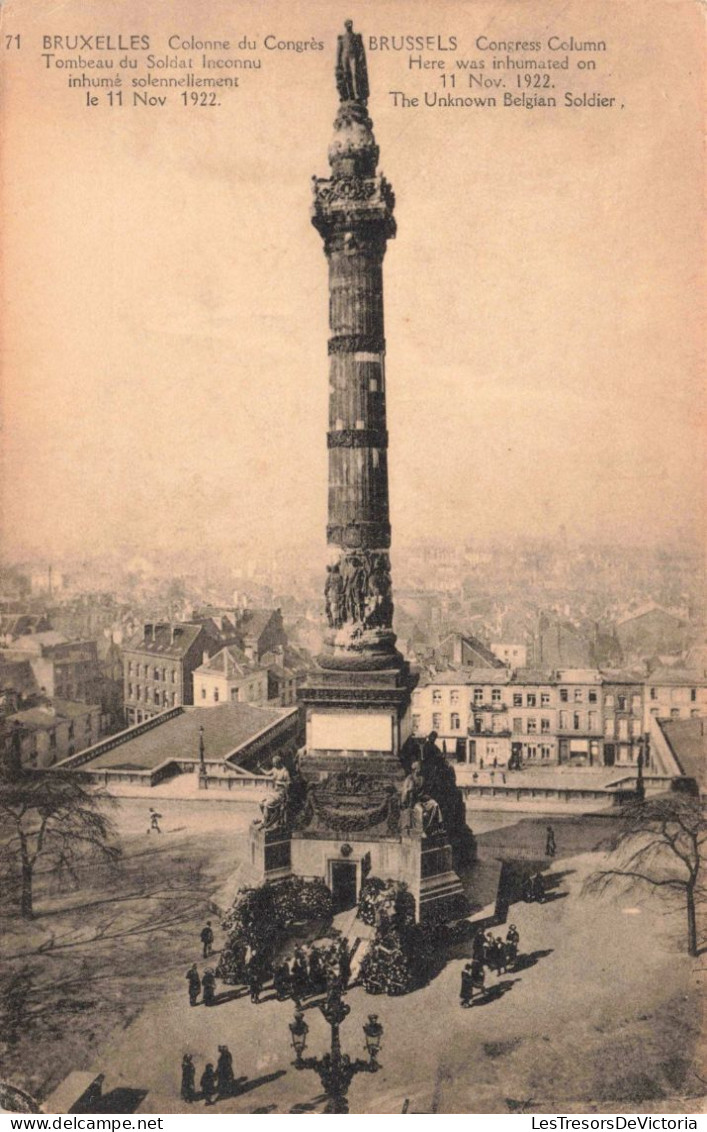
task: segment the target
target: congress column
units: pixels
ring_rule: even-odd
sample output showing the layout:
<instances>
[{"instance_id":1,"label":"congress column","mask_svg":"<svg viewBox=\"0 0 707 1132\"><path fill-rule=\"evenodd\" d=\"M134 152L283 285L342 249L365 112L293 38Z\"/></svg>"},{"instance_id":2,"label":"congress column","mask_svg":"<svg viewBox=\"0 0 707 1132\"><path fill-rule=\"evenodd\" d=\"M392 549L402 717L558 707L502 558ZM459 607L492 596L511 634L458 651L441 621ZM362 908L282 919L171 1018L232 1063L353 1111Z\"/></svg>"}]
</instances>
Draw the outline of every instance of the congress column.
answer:
<instances>
[{"instance_id":1,"label":"congress column","mask_svg":"<svg viewBox=\"0 0 707 1132\"><path fill-rule=\"evenodd\" d=\"M391 187L377 170L378 152L367 110L368 84L363 43L347 20L345 33L339 37L336 74L340 102L329 152L330 178L314 178L313 223L322 236L329 265L329 486L327 540L332 551L325 591L328 632L320 663L324 668L376 669L400 666L401 660L392 630L393 607L389 554L391 534L389 517L384 357L385 353L382 263L388 239L395 235L394 196Z\"/></svg>"}]
</instances>

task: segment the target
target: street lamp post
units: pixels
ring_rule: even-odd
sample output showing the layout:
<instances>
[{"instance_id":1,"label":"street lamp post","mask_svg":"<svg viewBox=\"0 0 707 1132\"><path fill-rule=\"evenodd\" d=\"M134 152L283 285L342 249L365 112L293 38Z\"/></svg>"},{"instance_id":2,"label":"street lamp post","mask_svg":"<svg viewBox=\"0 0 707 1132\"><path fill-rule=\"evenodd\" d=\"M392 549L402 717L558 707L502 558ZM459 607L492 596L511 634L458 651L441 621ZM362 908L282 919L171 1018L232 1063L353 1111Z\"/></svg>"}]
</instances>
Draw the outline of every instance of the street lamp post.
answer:
<instances>
[{"instance_id":1,"label":"street lamp post","mask_svg":"<svg viewBox=\"0 0 707 1132\"><path fill-rule=\"evenodd\" d=\"M325 1002L320 1005L320 1010L331 1028L331 1049L321 1057L303 1057L309 1027L305 1021L301 1011L296 1011L294 1020L290 1025L292 1045L296 1055L295 1068L300 1069L311 1069L318 1073L327 1098L326 1113L348 1114L347 1093L353 1077L360 1072L376 1072L379 1068L377 1057L381 1044L383 1028L376 1015L369 1015L368 1021L363 1027L369 1060L352 1059L341 1051L340 1026L350 1012L350 1006L343 1001L341 984L337 981L329 985Z\"/></svg>"},{"instance_id":2,"label":"street lamp post","mask_svg":"<svg viewBox=\"0 0 707 1132\"><path fill-rule=\"evenodd\" d=\"M205 762L204 728L200 725L199 730L199 789L207 789L207 774Z\"/></svg>"}]
</instances>

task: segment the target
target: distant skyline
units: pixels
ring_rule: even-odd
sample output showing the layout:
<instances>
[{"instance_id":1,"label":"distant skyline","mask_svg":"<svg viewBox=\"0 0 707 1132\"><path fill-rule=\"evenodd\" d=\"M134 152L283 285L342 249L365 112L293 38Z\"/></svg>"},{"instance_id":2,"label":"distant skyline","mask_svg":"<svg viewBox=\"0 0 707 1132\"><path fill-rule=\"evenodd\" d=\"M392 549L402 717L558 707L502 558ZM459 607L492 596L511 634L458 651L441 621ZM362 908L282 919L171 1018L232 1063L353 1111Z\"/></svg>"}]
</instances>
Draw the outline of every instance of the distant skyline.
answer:
<instances>
[{"instance_id":1,"label":"distant skyline","mask_svg":"<svg viewBox=\"0 0 707 1132\"><path fill-rule=\"evenodd\" d=\"M58 73L41 74L36 50L23 51L5 75L3 281L3 559L89 557L129 546L150 555L163 547L217 553L237 542L252 546L254 556L295 543L323 543L326 519L327 273L319 238L309 224L310 177L327 174L326 152L337 102L333 79L336 36L350 10L337 3L238 7L217 0L202 17L189 12L189 35L248 31L324 40L323 52L272 57L215 111L90 110ZM700 205L699 33L689 41L687 19L676 26L679 45L642 20L639 5L604 7L602 35L613 51L601 80L626 102L623 112L400 111L387 93L407 80L400 55L370 52L371 114L385 172L397 195L398 235L384 264L393 541L556 537L563 525L571 541L636 544L695 543L703 538L704 496ZM449 2L441 12L418 5L415 32L458 36L469 55L476 35L501 27L520 35L547 21L546 6ZM370 35L389 32L397 21L394 3L355 3L355 27ZM40 34L65 32L59 10L42 0L23 19ZM595 32L580 3L571 3L562 16L577 38ZM86 9L96 26L115 27L115 5L91 0ZM173 31L179 5L170 13L153 11L148 29L155 38Z\"/></svg>"}]
</instances>

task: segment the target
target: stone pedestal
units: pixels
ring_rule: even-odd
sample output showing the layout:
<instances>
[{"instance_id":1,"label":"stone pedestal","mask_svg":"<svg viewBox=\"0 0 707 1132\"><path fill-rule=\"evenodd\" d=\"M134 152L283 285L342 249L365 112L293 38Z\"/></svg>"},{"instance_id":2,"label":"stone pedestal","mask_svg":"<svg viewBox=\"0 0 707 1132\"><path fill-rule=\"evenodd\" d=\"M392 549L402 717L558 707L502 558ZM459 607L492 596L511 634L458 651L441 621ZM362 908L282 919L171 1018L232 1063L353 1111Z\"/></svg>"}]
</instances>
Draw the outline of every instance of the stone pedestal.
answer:
<instances>
[{"instance_id":1,"label":"stone pedestal","mask_svg":"<svg viewBox=\"0 0 707 1132\"><path fill-rule=\"evenodd\" d=\"M355 905L368 875L405 882L414 898L418 920L433 914L461 913L462 886L452 866L452 847L444 831L424 836L417 811L401 806L401 787L407 773L401 753L410 731L410 698L417 679L403 662L398 667L365 672L318 669L299 692L306 711L306 747L300 752L299 763L303 789L299 811L293 817L289 833L255 830L251 834L252 863L260 862L262 879L273 880L285 875L323 879L332 891L337 912Z\"/></svg>"}]
</instances>

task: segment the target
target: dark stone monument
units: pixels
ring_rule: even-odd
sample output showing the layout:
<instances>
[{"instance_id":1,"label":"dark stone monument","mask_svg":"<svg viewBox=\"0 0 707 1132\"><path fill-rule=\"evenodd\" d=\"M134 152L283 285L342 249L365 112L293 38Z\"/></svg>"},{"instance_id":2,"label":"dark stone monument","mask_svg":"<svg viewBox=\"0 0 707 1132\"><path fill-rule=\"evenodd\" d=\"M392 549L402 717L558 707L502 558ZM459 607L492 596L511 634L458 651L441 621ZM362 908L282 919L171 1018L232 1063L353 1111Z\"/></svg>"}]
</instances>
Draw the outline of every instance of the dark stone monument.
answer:
<instances>
[{"instance_id":1,"label":"dark stone monument","mask_svg":"<svg viewBox=\"0 0 707 1132\"><path fill-rule=\"evenodd\" d=\"M312 223L322 237L329 268L329 479L327 539L330 551L323 596L327 622L325 644L317 668L299 694L306 711L306 745L299 756L299 807L289 806L279 834L273 828L252 830L251 863L272 880L282 876L286 855L281 839L290 838L289 868L294 875L321 876L332 889L336 907L354 904L366 873L407 882L415 899L418 918L459 904L461 884L452 864L453 848L432 791L411 785L409 774L416 750L411 739L410 702L416 679L396 647L389 548L391 543L388 490L385 355L382 264L388 240L396 235L393 190L377 168L379 152L367 108L369 89L363 42L348 20L337 49L336 86L341 98L329 151L330 177L313 179Z\"/></svg>"}]
</instances>

